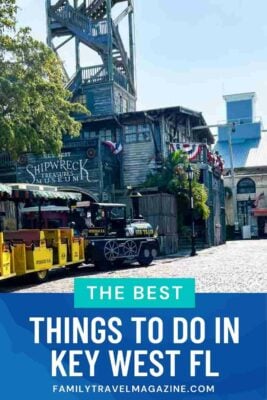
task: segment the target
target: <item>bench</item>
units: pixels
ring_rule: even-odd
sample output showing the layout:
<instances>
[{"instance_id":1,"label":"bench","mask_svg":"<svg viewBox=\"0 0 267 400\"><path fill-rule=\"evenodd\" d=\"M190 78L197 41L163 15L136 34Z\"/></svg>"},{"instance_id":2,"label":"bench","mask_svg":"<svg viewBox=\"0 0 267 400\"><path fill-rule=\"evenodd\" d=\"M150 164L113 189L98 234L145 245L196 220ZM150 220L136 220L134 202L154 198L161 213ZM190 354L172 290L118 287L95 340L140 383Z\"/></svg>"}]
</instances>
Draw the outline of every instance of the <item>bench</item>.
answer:
<instances>
[{"instance_id":1,"label":"bench","mask_svg":"<svg viewBox=\"0 0 267 400\"><path fill-rule=\"evenodd\" d=\"M43 231L45 236L46 244L48 248L52 248L53 252L53 265L55 265L64 266L67 262L67 238L63 237L62 237L60 229L44 229Z\"/></svg>"},{"instance_id":2,"label":"bench","mask_svg":"<svg viewBox=\"0 0 267 400\"><path fill-rule=\"evenodd\" d=\"M74 236L74 230L71 228L62 228L60 229L61 233L61 238L62 238L66 239L68 247L68 262L72 262L76 263L77 262L81 259L80 257L81 253L80 248L81 244L83 246L82 238Z\"/></svg>"},{"instance_id":3,"label":"bench","mask_svg":"<svg viewBox=\"0 0 267 400\"><path fill-rule=\"evenodd\" d=\"M36 229L37 230L27 230L9 231L5 231L4 234L4 240L13 243L25 243L26 247L33 245L33 244L37 246L43 246L45 245L44 236L44 232Z\"/></svg>"}]
</instances>

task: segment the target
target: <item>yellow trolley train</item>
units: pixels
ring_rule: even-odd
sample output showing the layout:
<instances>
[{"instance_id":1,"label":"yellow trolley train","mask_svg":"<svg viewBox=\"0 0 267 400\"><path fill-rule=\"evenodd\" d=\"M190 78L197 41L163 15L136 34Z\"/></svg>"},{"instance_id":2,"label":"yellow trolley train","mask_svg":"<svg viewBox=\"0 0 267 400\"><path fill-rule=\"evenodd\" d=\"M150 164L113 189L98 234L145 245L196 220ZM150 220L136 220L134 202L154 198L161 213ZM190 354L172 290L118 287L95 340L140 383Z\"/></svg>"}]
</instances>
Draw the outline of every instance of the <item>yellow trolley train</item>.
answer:
<instances>
[{"instance_id":1,"label":"yellow trolley train","mask_svg":"<svg viewBox=\"0 0 267 400\"><path fill-rule=\"evenodd\" d=\"M74 236L74 231L70 228L61 228L63 229L24 230L0 232L0 280L32 273L34 273L38 281L44 281L47 277L49 270L66 266L75 266L79 265L85 260L84 253L84 238Z\"/></svg>"},{"instance_id":2,"label":"yellow trolley train","mask_svg":"<svg viewBox=\"0 0 267 400\"><path fill-rule=\"evenodd\" d=\"M48 275L48 271L54 268L61 268L65 266L76 266L81 264L85 260L84 253L84 238L75 236L72 228L43 229L41 218L43 217L41 211L43 204L48 201L60 201L70 204L75 202L81 200L81 194L74 192L62 192L57 187L40 185L24 184L0 184L0 201L11 201L15 204L17 217L16 220L17 228L19 224L18 218L20 205L28 201L37 205L38 211L38 217L37 226L41 229L22 229L12 230L8 227L4 228L1 220L0 229L0 281L15 276L21 276L27 274L35 274L38 281L45 281Z\"/></svg>"}]
</instances>

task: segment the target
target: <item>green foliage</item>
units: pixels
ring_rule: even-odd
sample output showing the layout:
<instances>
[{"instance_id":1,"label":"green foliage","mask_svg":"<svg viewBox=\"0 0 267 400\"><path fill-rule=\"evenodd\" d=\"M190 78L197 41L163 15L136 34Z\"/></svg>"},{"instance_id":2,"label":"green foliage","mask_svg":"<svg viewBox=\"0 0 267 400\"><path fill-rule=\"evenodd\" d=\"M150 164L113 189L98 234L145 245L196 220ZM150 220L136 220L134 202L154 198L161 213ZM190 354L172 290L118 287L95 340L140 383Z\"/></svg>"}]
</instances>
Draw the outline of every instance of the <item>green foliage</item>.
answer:
<instances>
[{"instance_id":1,"label":"green foliage","mask_svg":"<svg viewBox=\"0 0 267 400\"><path fill-rule=\"evenodd\" d=\"M3 35L4 30L9 29L14 29L15 25L15 19L17 8L16 4L16 0L2 0L0 3L0 30Z\"/></svg>"},{"instance_id":2,"label":"green foliage","mask_svg":"<svg viewBox=\"0 0 267 400\"><path fill-rule=\"evenodd\" d=\"M154 174L150 173L147 178L144 185L148 187L158 186L161 191L165 191L173 193L175 191L175 187L181 186L181 183L187 179L186 176L187 176L185 171L188 165L188 159L185 153L181 151L177 151L170 154L168 158L164 160L163 165L161 171Z\"/></svg>"},{"instance_id":3,"label":"green foliage","mask_svg":"<svg viewBox=\"0 0 267 400\"><path fill-rule=\"evenodd\" d=\"M204 185L201 184L195 181L194 182L192 190L194 199L194 206L201 218L206 220L209 216L210 212L209 208L206 203L208 199L208 195Z\"/></svg>"},{"instance_id":4,"label":"green foliage","mask_svg":"<svg viewBox=\"0 0 267 400\"><path fill-rule=\"evenodd\" d=\"M42 43L32 38L28 28L21 29L16 32L15 25L16 6L14 0L3 0L0 7L0 28L2 32L0 43L0 150L10 152L14 158L22 152L45 153L59 153L62 146L62 135L66 133L78 136L81 125L71 117L71 113L89 113L84 107L70 102L70 93L64 88L61 64L52 50Z\"/></svg>"},{"instance_id":5,"label":"green foliage","mask_svg":"<svg viewBox=\"0 0 267 400\"><path fill-rule=\"evenodd\" d=\"M160 191L164 191L176 195L178 207L178 225L182 225L183 218L185 211L189 209L189 185L187 173L186 171L189 165L188 157L185 153L179 150L170 154L163 164L161 171L154 174L150 173L147 178L144 184L145 187L158 187ZM209 216L209 208L206 203L208 198L208 194L204 186L198 182L199 178L199 171L194 167L194 178L192 182L192 192L194 200L194 207L196 214L201 218L206 220Z\"/></svg>"}]
</instances>

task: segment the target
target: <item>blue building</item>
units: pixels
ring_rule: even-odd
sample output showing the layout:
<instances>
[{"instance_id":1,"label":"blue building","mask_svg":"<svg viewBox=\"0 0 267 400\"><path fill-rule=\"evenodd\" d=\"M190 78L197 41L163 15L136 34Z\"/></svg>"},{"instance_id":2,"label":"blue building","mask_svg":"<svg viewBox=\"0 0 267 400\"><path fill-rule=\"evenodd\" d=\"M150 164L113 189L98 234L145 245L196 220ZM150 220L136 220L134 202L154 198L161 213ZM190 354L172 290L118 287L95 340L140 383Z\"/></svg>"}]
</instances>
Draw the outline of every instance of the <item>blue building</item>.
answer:
<instances>
[{"instance_id":1,"label":"blue building","mask_svg":"<svg viewBox=\"0 0 267 400\"><path fill-rule=\"evenodd\" d=\"M225 161L225 186L229 188L226 192L227 196L226 203L226 211L227 225L233 226L238 223L237 228L242 231L245 236L264 236L267 232L267 205L265 197L267 190L267 135L262 129L262 124L259 118L255 117L255 104L256 96L254 92L234 94L223 96L226 103L226 113L227 123L218 128L218 139L215 148L222 156ZM231 160L231 151L232 153L232 163Z\"/></svg>"}]
</instances>

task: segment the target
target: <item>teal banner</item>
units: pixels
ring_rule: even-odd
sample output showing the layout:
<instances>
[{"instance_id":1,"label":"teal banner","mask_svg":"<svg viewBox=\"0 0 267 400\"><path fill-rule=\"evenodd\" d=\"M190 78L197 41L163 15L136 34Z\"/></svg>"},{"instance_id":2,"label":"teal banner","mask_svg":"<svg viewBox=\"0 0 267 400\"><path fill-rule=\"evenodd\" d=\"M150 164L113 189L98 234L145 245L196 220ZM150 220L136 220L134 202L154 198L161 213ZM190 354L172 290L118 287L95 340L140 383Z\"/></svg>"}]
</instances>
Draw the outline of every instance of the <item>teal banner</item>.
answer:
<instances>
[{"instance_id":1,"label":"teal banner","mask_svg":"<svg viewBox=\"0 0 267 400\"><path fill-rule=\"evenodd\" d=\"M195 308L195 280L191 278L102 278L76 278L74 284L74 304L75 308Z\"/></svg>"}]
</instances>

